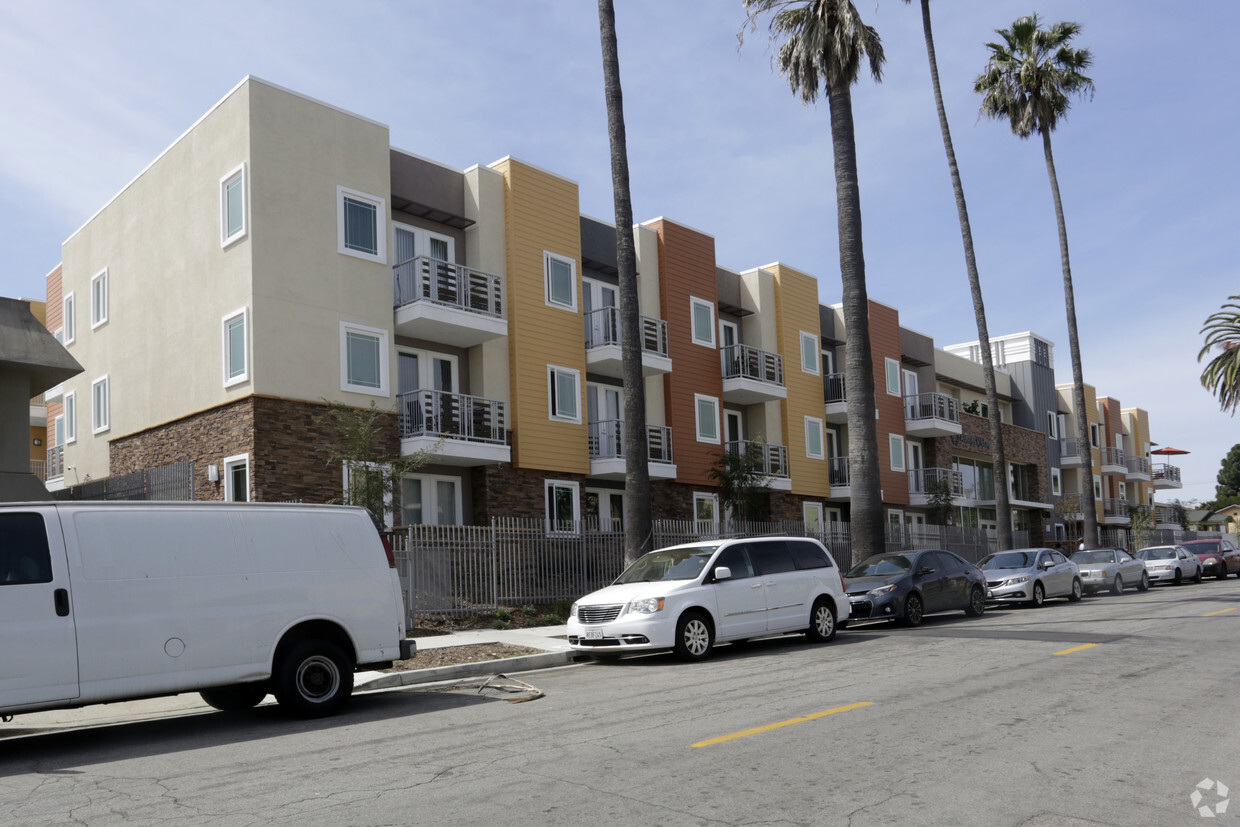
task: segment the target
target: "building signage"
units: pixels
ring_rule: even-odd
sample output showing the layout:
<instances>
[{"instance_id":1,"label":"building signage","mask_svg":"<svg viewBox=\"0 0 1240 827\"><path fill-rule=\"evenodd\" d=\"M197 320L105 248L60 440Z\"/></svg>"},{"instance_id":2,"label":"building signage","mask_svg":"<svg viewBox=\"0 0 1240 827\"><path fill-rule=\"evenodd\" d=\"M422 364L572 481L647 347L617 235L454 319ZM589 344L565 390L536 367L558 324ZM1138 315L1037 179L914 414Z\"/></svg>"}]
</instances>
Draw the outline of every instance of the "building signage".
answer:
<instances>
[{"instance_id":1,"label":"building signage","mask_svg":"<svg viewBox=\"0 0 1240 827\"><path fill-rule=\"evenodd\" d=\"M990 452L990 444L988 440L978 437L967 435L954 435L950 437L952 446L982 452Z\"/></svg>"}]
</instances>

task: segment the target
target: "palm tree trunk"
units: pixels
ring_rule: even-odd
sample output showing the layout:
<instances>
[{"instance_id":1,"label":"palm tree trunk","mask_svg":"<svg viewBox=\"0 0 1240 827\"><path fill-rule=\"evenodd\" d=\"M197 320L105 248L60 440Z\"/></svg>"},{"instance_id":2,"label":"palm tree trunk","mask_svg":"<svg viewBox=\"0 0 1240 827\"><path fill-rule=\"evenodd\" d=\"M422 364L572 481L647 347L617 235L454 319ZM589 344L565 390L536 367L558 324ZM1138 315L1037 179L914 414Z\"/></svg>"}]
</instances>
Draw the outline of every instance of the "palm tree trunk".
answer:
<instances>
[{"instance_id":1,"label":"palm tree trunk","mask_svg":"<svg viewBox=\"0 0 1240 827\"><path fill-rule=\"evenodd\" d=\"M623 504L626 566L653 548L653 542L644 385L641 358L642 333L639 314L632 211L614 9L612 0L599 0L600 29L611 154L615 214L622 350L622 374L624 389L624 452L626 472Z\"/></svg>"},{"instance_id":2,"label":"palm tree trunk","mask_svg":"<svg viewBox=\"0 0 1240 827\"><path fill-rule=\"evenodd\" d=\"M1093 482L1092 444L1088 423L1075 306L1065 219L1055 167L1049 130L1041 130L1047 168L1055 206L1059 237L1069 340L1073 377L1073 395L1078 435L1083 440L1082 451L1084 477L1081 494L1083 518L1083 542L1086 549L1097 548L1099 541L1096 507Z\"/></svg>"},{"instance_id":3,"label":"palm tree trunk","mask_svg":"<svg viewBox=\"0 0 1240 827\"><path fill-rule=\"evenodd\" d=\"M850 88L846 80L827 84L837 191L837 208L844 323L846 327L845 368L851 497L852 559L859 560L871 554L885 551L885 524L883 520L875 416L875 381L870 339L859 189Z\"/></svg>"},{"instance_id":4,"label":"palm tree trunk","mask_svg":"<svg viewBox=\"0 0 1240 827\"><path fill-rule=\"evenodd\" d=\"M984 305L965 198L942 96L931 24L929 0L921 0L923 27L937 111L956 201L964 249L968 279L976 318L989 413L990 440L995 471L996 522L998 549L1005 550L1013 548L1013 538L1006 455L1004 446L994 369Z\"/></svg>"}]
</instances>

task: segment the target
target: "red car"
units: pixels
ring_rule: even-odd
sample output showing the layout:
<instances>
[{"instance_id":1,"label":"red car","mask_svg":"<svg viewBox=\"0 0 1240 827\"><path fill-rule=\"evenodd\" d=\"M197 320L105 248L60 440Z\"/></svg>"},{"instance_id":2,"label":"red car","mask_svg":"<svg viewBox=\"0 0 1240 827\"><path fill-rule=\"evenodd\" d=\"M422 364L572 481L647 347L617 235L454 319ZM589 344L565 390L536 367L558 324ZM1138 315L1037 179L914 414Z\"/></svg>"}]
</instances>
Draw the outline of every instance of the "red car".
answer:
<instances>
[{"instance_id":1,"label":"red car","mask_svg":"<svg viewBox=\"0 0 1240 827\"><path fill-rule=\"evenodd\" d=\"M1194 554L1202 561L1205 576L1224 579L1230 574L1240 575L1240 550L1227 539L1200 539L1180 542L1179 544Z\"/></svg>"}]
</instances>

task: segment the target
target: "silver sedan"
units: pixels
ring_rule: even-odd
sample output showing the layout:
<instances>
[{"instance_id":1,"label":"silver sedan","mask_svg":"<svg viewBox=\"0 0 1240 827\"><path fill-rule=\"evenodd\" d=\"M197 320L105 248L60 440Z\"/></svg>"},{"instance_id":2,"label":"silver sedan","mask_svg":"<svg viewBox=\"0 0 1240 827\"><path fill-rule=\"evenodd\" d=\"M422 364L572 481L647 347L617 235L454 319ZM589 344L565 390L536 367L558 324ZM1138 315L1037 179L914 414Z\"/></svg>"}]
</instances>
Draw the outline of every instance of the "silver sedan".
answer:
<instances>
[{"instance_id":1,"label":"silver sedan","mask_svg":"<svg viewBox=\"0 0 1240 827\"><path fill-rule=\"evenodd\" d=\"M1103 590L1110 590L1112 594L1120 595L1126 586L1136 588L1140 591L1147 591L1150 583L1144 562L1135 559L1122 549L1094 549L1075 551L1069 558L1078 565L1085 593L1090 593Z\"/></svg>"},{"instance_id":2,"label":"silver sedan","mask_svg":"<svg viewBox=\"0 0 1240 827\"><path fill-rule=\"evenodd\" d=\"M1066 596L1072 602L1081 600L1083 588L1077 565L1063 556L1059 551L1046 548L1031 548L998 552L983 559L979 564L987 579L987 601L1003 603L1020 602L1035 607L1041 606L1048 597Z\"/></svg>"},{"instance_id":3,"label":"silver sedan","mask_svg":"<svg viewBox=\"0 0 1240 827\"><path fill-rule=\"evenodd\" d=\"M1151 582L1171 582L1177 586L1190 578L1199 584L1203 580L1203 569L1200 559L1183 547L1178 545L1148 547L1138 551L1135 556L1144 563Z\"/></svg>"}]
</instances>

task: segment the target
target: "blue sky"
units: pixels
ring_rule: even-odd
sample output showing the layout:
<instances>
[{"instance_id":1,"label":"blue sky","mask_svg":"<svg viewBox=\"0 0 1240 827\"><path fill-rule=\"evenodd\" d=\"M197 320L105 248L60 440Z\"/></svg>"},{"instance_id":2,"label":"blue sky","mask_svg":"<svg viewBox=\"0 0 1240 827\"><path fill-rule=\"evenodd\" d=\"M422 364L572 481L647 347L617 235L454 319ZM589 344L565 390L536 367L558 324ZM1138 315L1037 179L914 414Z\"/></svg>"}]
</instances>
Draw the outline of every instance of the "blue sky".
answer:
<instances>
[{"instance_id":1,"label":"blue sky","mask_svg":"<svg viewBox=\"0 0 1240 827\"><path fill-rule=\"evenodd\" d=\"M7 254L0 272L0 295L44 297L44 275L58 263L61 243L245 75L251 74L390 125L393 145L459 168L513 155L579 181L583 213L610 220L613 216L596 4L587 0L426 0L292 3L222 0L205 4L47 1L7 5L0 35L0 112L0 239ZM1059 381L1072 379L1054 213L1040 142L1018 140L1001 123L978 120L972 81L983 68L992 31L1035 9L1047 21L1074 19L1084 26L1077 43L1094 51L1096 97L1077 104L1052 139L1067 219L1086 381L1125 404L1149 410L1154 441L1183 449L1184 489L1159 496L1210 499L1221 459L1240 438L1240 427L1200 385L1197 359L1202 321L1240 287L1240 190L1232 36L1240 27L1240 5L1231 0L1202 0L1169 6L1153 0L932 2L940 74L968 202L992 335L1032 330L1053 341ZM738 270L780 260L818 276L824 303L840 301L833 174L827 106L804 107L772 70L764 29L750 34L738 52L741 4L616 0L635 219L667 216L714 235L719 264ZM861 0L859 11L882 35L887 57L882 84L864 79L853 92L870 296L899 308L902 324L933 336L939 346L976 338L955 208L933 105L918 3Z\"/></svg>"}]
</instances>

